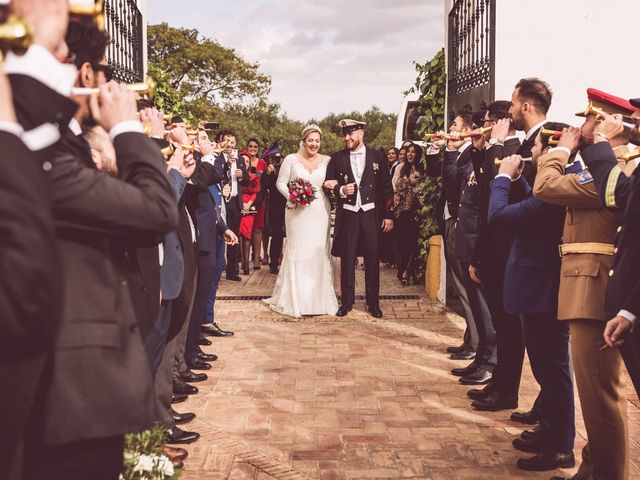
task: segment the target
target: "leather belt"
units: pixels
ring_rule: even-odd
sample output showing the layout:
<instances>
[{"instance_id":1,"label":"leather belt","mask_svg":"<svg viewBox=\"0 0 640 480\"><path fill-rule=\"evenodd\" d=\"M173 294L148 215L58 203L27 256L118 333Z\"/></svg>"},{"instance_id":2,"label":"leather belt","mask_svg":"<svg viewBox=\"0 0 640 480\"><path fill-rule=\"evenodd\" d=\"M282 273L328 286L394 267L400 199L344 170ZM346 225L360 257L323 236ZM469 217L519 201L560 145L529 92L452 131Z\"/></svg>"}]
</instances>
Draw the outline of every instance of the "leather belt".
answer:
<instances>
[{"instance_id":1,"label":"leather belt","mask_svg":"<svg viewBox=\"0 0 640 480\"><path fill-rule=\"evenodd\" d=\"M614 255L615 251L615 247L613 244L609 244L593 242L586 242L584 243L574 243L559 245L559 251L561 257L568 254L591 254Z\"/></svg>"}]
</instances>

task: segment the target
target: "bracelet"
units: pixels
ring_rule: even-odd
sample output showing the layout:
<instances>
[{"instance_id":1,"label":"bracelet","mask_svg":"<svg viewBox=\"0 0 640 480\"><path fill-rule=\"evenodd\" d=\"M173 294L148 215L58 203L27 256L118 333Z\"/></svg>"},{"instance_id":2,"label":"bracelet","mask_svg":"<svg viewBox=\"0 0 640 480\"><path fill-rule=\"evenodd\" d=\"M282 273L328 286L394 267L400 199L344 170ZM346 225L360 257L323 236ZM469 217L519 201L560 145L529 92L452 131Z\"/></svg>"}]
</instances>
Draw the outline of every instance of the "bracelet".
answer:
<instances>
[{"instance_id":1,"label":"bracelet","mask_svg":"<svg viewBox=\"0 0 640 480\"><path fill-rule=\"evenodd\" d=\"M608 142L609 140L609 138L601 132L596 132L595 135L598 136L599 136L603 138Z\"/></svg>"}]
</instances>

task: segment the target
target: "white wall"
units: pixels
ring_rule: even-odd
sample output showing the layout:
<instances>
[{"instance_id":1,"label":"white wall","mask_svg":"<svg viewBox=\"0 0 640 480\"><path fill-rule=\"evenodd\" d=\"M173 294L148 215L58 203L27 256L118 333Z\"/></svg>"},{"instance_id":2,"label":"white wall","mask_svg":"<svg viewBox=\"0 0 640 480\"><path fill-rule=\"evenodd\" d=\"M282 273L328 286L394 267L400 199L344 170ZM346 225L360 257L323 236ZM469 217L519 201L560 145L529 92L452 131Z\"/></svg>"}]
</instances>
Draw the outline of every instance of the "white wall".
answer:
<instances>
[{"instance_id":1,"label":"white wall","mask_svg":"<svg viewBox=\"0 0 640 480\"><path fill-rule=\"evenodd\" d=\"M635 61L640 32L632 22L640 17L640 0L536 0L496 0L496 100L506 99L510 100L514 85L522 77L537 76L550 83L554 96L548 118L554 121L561 121L578 126L582 121L573 115L587 106L586 88L591 87L625 98L640 97L640 65Z\"/></svg>"}]
</instances>

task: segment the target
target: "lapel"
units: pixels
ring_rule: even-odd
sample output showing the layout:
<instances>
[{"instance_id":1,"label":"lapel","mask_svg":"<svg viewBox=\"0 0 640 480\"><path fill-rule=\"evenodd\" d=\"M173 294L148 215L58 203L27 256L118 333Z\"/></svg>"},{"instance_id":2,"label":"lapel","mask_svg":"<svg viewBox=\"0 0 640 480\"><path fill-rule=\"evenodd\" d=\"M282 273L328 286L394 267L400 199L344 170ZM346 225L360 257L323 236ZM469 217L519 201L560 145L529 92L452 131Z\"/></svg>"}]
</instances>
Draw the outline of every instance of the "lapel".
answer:
<instances>
[{"instance_id":1,"label":"lapel","mask_svg":"<svg viewBox=\"0 0 640 480\"><path fill-rule=\"evenodd\" d=\"M374 151L369 148L370 147L365 147L365 166L362 177L363 182L370 176L374 175L373 168L373 163Z\"/></svg>"},{"instance_id":2,"label":"lapel","mask_svg":"<svg viewBox=\"0 0 640 480\"><path fill-rule=\"evenodd\" d=\"M350 155L350 151L347 149L345 149L343 155L344 169L343 171L347 172L348 177L348 181L344 182L344 184L355 182L355 176L353 170L351 166ZM338 180L340 181L344 181L344 178Z\"/></svg>"}]
</instances>

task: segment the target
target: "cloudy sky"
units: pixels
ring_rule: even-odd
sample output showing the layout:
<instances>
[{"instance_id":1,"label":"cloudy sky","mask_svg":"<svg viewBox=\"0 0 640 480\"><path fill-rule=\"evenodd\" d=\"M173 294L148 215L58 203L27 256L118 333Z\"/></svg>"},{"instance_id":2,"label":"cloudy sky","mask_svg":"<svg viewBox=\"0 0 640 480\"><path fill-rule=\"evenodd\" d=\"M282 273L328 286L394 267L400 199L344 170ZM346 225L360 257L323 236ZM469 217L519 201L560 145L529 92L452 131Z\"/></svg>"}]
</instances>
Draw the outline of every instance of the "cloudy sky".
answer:
<instances>
[{"instance_id":1,"label":"cloudy sky","mask_svg":"<svg viewBox=\"0 0 640 480\"><path fill-rule=\"evenodd\" d=\"M302 120L321 117L328 113L355 110L363 111L376 104L385 112L398 112L403 91L412 86L416 76L413 61L423 62L431 58L443 44L443 0L275 0L192 0L181 3L171 0L149 0L148 5L149 23L166 22L173 26L195 28L202 34L238 51L246 59L259 62L263 72L272 78L271 100L280 103L289 116ZM175 8L182 4L187 8Z\"/></svg>"}]
</instances>

